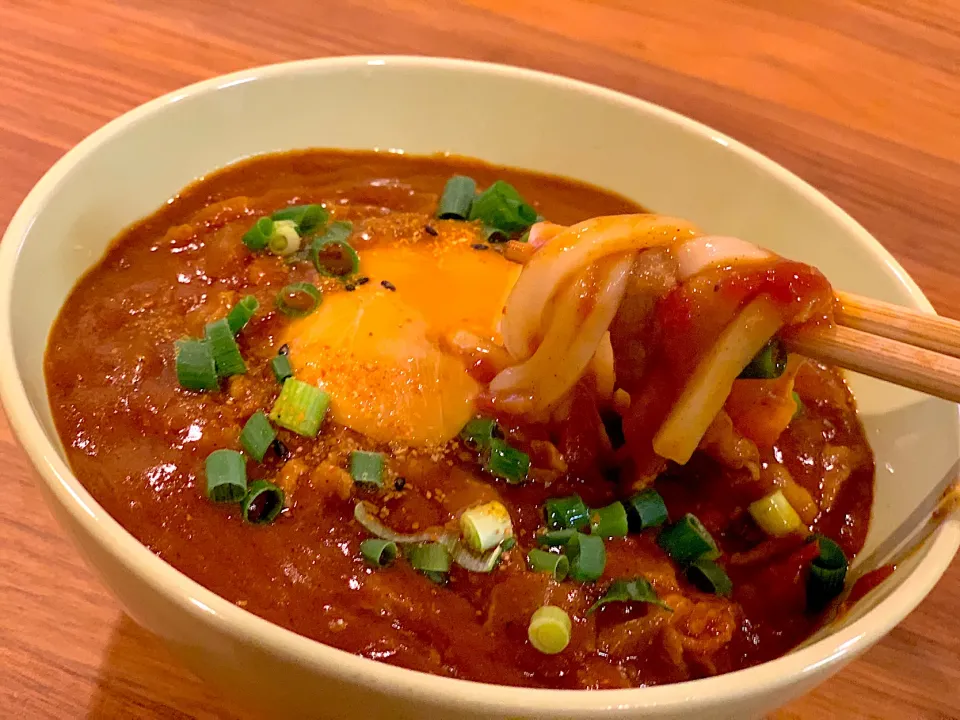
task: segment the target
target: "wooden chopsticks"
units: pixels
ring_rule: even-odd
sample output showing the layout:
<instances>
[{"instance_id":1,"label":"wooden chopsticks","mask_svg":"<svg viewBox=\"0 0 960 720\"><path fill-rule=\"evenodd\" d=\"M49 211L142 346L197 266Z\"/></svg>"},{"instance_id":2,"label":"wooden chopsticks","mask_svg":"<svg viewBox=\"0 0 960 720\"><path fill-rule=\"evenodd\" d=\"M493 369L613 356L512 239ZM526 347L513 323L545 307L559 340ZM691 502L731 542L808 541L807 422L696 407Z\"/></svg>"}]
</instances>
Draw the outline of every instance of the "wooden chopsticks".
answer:
<instances>
[{"instance_id":1,"label":"wooden chopsticks","mask_svg":"<svg viewBox=\"0 0 960 720\"><path fill-rule=\"evenodd\" d=\"M960 322L925 313L884 302L848 293L837 292L840 308L836 315L837 323L846 327L955 357L960 357Z\"/></svg>"},{"instance_id":2,"label":"wooden chopsticks","mask_svg":"<svg viewBox=\"0 0 960 720\"><path fill-rule=\"evenodd\" d=\"M838 293L840 307L835 315L836 325L831 327L804 327L783 333L783 339L789 350L816 360L848 369L955 402L960 402L960 322L847 293Z\"/></svg>"}]
</instances>

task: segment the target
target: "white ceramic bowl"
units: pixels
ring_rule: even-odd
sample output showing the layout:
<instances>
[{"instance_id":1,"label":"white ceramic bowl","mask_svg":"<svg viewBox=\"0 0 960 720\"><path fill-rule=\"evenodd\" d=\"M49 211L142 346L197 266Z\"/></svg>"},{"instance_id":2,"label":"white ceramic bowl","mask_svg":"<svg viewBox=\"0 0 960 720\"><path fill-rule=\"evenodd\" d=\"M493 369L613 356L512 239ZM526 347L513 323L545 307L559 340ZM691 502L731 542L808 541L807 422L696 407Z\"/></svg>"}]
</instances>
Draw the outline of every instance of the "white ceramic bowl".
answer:
<instances>
[{"instance_id":1,"label":"white ceramic bowl","mask_svg":"<svg viewBox=\"0 0 960 720\"><path fill-rule=\"evenodd\" d=\"M715 233L736 235L820 267L839 288L930 311L918 287L866 231L818 192L766 158L711 129L634 98L571 80L514 68L449 60L386 57L326 59L256 69L204 82L155 100L110 123L65 155L34 188L15 215L0 246L0 397L15 431L37 469L46 501L84 555L134 618L176 648L190 667L251 706L266 708L270 717L306 717L363 720L562 718L741 718L760 714L807 691L878 640L919 603L947 567L960 542L960 522L946 524L849 618L823 639L775 661L725 676L662 687L598 692L555 691L497 687L425 675L353 656L283 630L225 601L173 569L143 547L97 505L68 468L52 425L42 372L44 347L54 317L71 287L124 227L157 208L186 184L218 167L257 153L307 147L375 148L413 153L454 152L503 164L570 176L610 188L662 212L687 217ZM878 463L876 503L867 554L922 502L960 455L957 406L857 376L851 380Z\"/></svg>"}]
</instances>

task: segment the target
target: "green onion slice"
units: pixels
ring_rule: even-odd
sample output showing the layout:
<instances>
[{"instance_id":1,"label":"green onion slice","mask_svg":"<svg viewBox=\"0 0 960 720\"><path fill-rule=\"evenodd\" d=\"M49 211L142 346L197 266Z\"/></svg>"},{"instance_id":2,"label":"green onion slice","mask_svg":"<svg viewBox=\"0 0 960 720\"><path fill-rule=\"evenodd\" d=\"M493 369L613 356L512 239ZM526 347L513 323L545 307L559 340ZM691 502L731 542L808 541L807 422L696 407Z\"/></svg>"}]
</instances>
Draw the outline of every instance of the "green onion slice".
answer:
<instances>
[{"instance_id":1,"label":"green onion slice","mask_svg":"<svg viewBox=\"0 0 960 720\"><path fill-rule=\"evenodd\" d=\"M694 515L688 513L677 522L662 530L658 538L658 543L674 561L683 566L689 565L702 557L713 560L719 557L719 552L713 538Z\"/></svg>"},{"instance_id":2,"label":"green onion slice","mask_svg":"<svg viewBox=\"0 0 960 720\"><path fill-rule=\"evenodd\" d=\"M756 523L769 535L773 537L781 537L802 530L804 526L802 520L779 488L765 497L752 503L748 507L749 513Z\"/></svg>"},{"instance_id":3,"label":"green onion slice","mask_svg":"<svg viewBox=\"0 0 960 720\"><path fill-rule=\"evenodd\" d=\"M645 577L636 577L629 579L618 579L613 581L608 588L604 596L591 606L587 613L591 614L604 605L613 602L643 602L655 605L672 612L672 608L660 600L651 583Z\"/></svg>"},{"instance_id":4,"label":"green onion slice","mask_svg":"<svg viewBox=\"0 0 960 720\"><path fill-rule=\"evenodd\" d=\"M214 390L219 388L219 379L212 349L207 342L189 338L176 341L175 345L176 359L176 370L178 381L182 387L192 390Z\"/></svg>"},{"instance_id":5,"label":"green onion slice","mask_svg":"<svg viewBox=\"0 0 960 720\"><path fill-rule=\"evenodd\" d=\"M626 509L621 502L617 501L607 506L590 511L591 534L606 538L619 537L625 537L628 533L628 519Z\"/></svg>"},{"instance_id":6,"label":"green onion slice","mask_svg":"<svg viewBox=\"0 0 960 720\"><path fill-rule=\"evenodd\" d=\"M258 409L247 421L240 434L240 442L246 452L258 462L262 462L264 457L277 435L263 411Z\"/></svg>"},{"instance_id":7,"label":"green onion slice","mask_svg":"<svg viewBox=\"0 0 960 720\"><path fill-rule=\"evenodd\" d=\"M701 558L692 563L687 569L687 577L689 581L702 591L725 597L731 597L733 586L731 580L722 567L712 560Z\"/></svg>"},{"instance_id":8,"label":"green onion slice","mask_svg":"<svg viewBox=\"0 0 960 720\"><path fill-rule=\"evenodd\" d=\"M361 451L352 451L350 455L350 473L355 483L368 485L383 486L384 454L379 452Z\"/></svg>"},{"instance_id":9,"label":"green onion slice","mask_svg":"<svg viewBox=\"0 0 960 720\"><path fill-rule=\"evenodd\" d=\"M301 235L307 234L320 225L324 224L330 216L320 204L304 204L284 208L273 213L270 218L275 221L293 221Z\"/></svg>"},{"instance_id":10,"label":"green onion slice","mask_svg":"<svg viewBox=\"0 0 960 720\"><path fill-rule=\"evenodd\" d=\"M818 544L820 552L818 556L814 561L814 564L829 569L837 569L841 568L846 569L848 566L848 561L845 554L838 543L823 535L815 535L814 539Z\"/></svg>"},{"instance_id":11,"label":"green onion slice","mask_svg":"<svg viewBox=\"0 0 960 720\"><path fill-rule=\"evenodd\" d=\"M476 553L482 553L495 547L506 541L513 533L512 522L508 511L504 505L496 500L488 503L468 509L461 514L459 523L464 542L470 550Z\"/></svg>"},{"instance_id":12,"label":"green onion slice","mask_svg":"<svg viewBox=\"0 0 960 720\"><path fill-rule=\"evenodd\" d=\"M443 544L436 542L413 545L408 551L407 558L413 568L422 572L446 573L450 571L451 562L450 553Z\"/></svg>"},{"instance_id":13,"label":"green onion slice","mask_svg":"<svg viewBox=\"0 0 960 720\"><path fill-rule=\"evenodd\" d=\"M547 527L552 530L560 530L572 528L582 529L590 525L590 511L579 495L557 498L551 498L545 501L544 508L546 523Z\"/></svg>"},{"instance_id":14,"label":"green onion slice","mask_svg":"<svg viewBox=\"0 0 960 720\"><path fill-rule=\"evenodd\" d=\"M239 452L227 449L213 451L205 460L206 486L206 493L208 498L219 503L236 503L242 501L247 492L246 465L245 460Z\"/></svg>"},{"instance_id":15,"label":"green onion slice","mask_svg":"<svg viewBox=\"0 0 960 720\"><path fill-rule=\"evenodd\" d=\"M274 222L273 232L268 241L268 249L271 253L282 256L289 256L298 252L301 244L301 238L296 225L292 220L281 220Z\"/></svg>"},{"instance_id":16,"label":"green onion slice","mask_svg":"<svg viewBox=\"0 0 960 720\"><path fill-rule=\"evenodd\" d=\"M780 377L786 369L787 361L787 352L780 340L776 338L772 338L755 356L739 375L739 379L774 379Z\"/></svg>"},{"instance_id":17,"label":"green onion slice","mask_svg":"<svg viewBox=\"0 0 960 720\"><path fill-rule=\"evenodd\" d=\"M552 655L562 652L570 642L572 625L569 615L562 609L556 606L544 605L535 611L532 616L528 628L528 638L532 646L541 653Z\"/></svg>"},{"instance_id":18,"label":"green onion slice","mask_svg":"<svg viewBox=\"0 0 960 720\"><path fill-rule=\"evenodd\" d=\"M278 382L282 384L288 379L293 376L293 371L291 363L287 355L278 355L271 360L271 368Z\"/></svg>"},{"instance_id":19,"label":"green onion slice","mask_svg":"<svg viewBox=\"0 0 960 720\"><path fill-rule=\"evenodd\" d=\"M454 538L447 536L440 540L449 551L454 562L472 572L489 573L493 571L499 563L502 555L508 548L508 540L513 540L512 537L497 545L484 554L478 554L467 548L465 544Z\"/></svg>"},{"instance_id":20,"label":"green onion slice","mask_svg":"<svg viewBox=\"0 0 960 720\"><path fill-rule=\"evenodd\" d=\"M321 291L309 282L299 282L285 286L277 296L276 305L281 312L290 317L301 317L311 314L319 305L322 299Z\"/></svg>"},{"instance_id":21,"label":"green onion slice","mask_svg":"<svg viewBox=\"0 0 960 720\"><path fill-rule=\"evenodd\" d=\"M476 197L470 210L469 220L479 220L487 226L509 233L523 231L536 222L537 214L533 207L526 203L512 185L503 181L499 180L490 185L483 193Z\"/></svg>"},{"instance_id":22,"label":"green onion slice","mask_svg":"<svg viewBox=\"0 0 960 720\"><path fill-rule=\"evenodd\" d=\"M568 557L562 554L554 553L536 548L533 548L528 552L527 559L529 565L532 570L536 572L545 572L551 574L554 580L561 583L568 576L570 565Z\"/></svg>"},{"instance_id":23,"label":"green onion slice","mask_svg":"<svg viewBox=\"0 0 960 720\"><path fill-rule=\"evenodd\" d=\"M264 250L268 246L270 238L274 231L274 223L272 219L268 217L261 217L255 223L244 235L242 239L247 248L253 251L259 251Z\"/></svg>"},{"instance_id":24,"label":"green onion slice","mask_svg":"<svg viewBox=\"0 0 960 720\"><path fill-rule=\"evenodd\" d=\"M367 562L376 567L385 567L393 563L398 554L398 545L390 541L379 539L368 539L361 542L360 549L362 556Z\"/></svg>"},{"instance_id":25,"label":"green onion slice","mask_svg":"<svg viewBox=\"0 0 960 720\"><path fill-rule=\"evenodd\" d=\"M816 535L815 539L821 552L811 565L807 583L807 601L808 609L812 612L820 612L835 598L842 593L848 568L848 561L844 553L838 544L829 538L822 535Z\"/></svg>"},{"instance_id":26,"label":"green onion slice","mask_svg":"<svg viewBox=\"0 0 960 720\"><path fill-rule=\"evenodd\" d=\"M280 394L268 416L274 423L305 437L316 437L329 405L330 397L327 393L314 386L291 377L283 385Z\"/></svg>"},{"instance_id":27,"label":"green onion slice","mask_svg":"<svg viewBox=\"0 0 960 720\"><path fill-rule=\"evenodd\" d=\"M601 537L575 532L565 546L565 552L570 563L570 577L580 582L593 582L601 577L606 563L606 556L604 543Z\"/></svg>"},{"instance_id":28,"label":"green onion slice","mask_svg":"<svg viewBox=\"0 0 960 720\"><path fill-rule=\"evenodd\" d=\"M325 233L315 239L311 245L310 252L311 259L318 272L326 276L342 278L357 273L359 266L359 257L355 250L347 241L352 232L352 223L340 221L330 224Z\"/></svg>"},{"instance_id":29,"label":"green onion slice","mask_svg":"<svg viewBox=\"0 0 960 720\"><path fill-rule=\"evenodd\" d=\"M530 459L528 455L512 447L503 440L493 439L489 443L484 456L484 469L491 474L504 480L509 484L521 484L526 480L530 465Z\"/></svg>"},{"instance_id":30,"label":"green onion slice","mask_svg":"<svg viewBox=\"0 0 960 720\"><path fill-rule=\"evenodd\" d=\"M510 238L510 234L500 228L484 225L481 230L482 235L485 241L492 244L506 243Z\"/></svg>"},{"instance_id":31,"label":"green onion slice","mask_svg":"<svg viewBox=\"0 0 960 720\"><path fill-rule=\"evenodd\" d=\"M252 295L247 295L240 300L231 310L227 316L227 322L233 334L236 335L244 328L259 307L259 301Z\"/></svg>"},{"instance_id":32,"label":"green onion slice","mask_svg":"<svg viewBox=\"0 0 960 720\"><path fill-rule=\"evenodd\" d=\"M450 178L445 186L438 205L437 217L441 219L451 219L464 220L469 217L476 190L476 183L472 178L458 175Z\"/></svg>"},{"instance_id":33,"label":"green onion slice","mask_svg":"<svg viewBox=\"0 0 960 720\"><path fill-rule=\"evenodd\" d=\"M668 513L662 496L655 490L650 488L634 495L627 500L626 506L631 529L636 532L655 527L659 527L668 521Z\"/></svg>"},{"instance_id":34,"label":"green onion slice","mask_svg":"<svg viewBox=\"0 0 960 720\"><path fill-rule=\"evenodd\" d=\"M576 535L578 530L572 529L553 530L540 534L535 537L535 541L539 546L560 547L566 546L569 541Z\"/></svg>"},{"instance_id":35,"label":"green onion slice","mask_svg":"<svg viewBox=\"0 0 960 720\"><path fill-rule=\"evenodd\" d=\"M254 524L269 524L273 522L283 509L285 499L283 490L274 484L264 480L257 480L251 484L242 502L242 513L244 521Z\"/></svg>"},{"instance_id":36,"label":"green onion slice","mask_svg":"<svg viewBox=\"0 0 960 720\"><path fill-rule=\"evenodd\" d=\"M459 435L465 446L472 450L479 451L486 451L491 441L495 439L503 439L504 435L496 419L476 417L472 419L464 426Z\"/></svg>"},{"instance_id":37,"label":"green onion slice","mask_svg":"<svg viewBox=\"0 0 960 720\"><path fill-rule=\"evenodd\" d=\"M205 338L213 354L217 374L221 377L228 377L234 375L246 373L247 368L227 319L227 317L210 323L205 326Z\"/></svg>"}]
</instances>

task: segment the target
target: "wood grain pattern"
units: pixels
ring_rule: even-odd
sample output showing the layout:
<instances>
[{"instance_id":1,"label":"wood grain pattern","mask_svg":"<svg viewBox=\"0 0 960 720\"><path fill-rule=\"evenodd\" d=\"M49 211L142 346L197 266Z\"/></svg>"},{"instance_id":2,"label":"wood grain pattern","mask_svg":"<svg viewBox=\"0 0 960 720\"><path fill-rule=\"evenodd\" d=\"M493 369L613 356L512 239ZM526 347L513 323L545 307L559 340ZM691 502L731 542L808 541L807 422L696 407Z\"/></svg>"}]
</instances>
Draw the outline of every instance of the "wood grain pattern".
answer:
<instances>
[{"instance_id":1,"label":"wood grain pattern","mask_svg":"<svg viewBox=\"0 0 960 720\"><path fill-rule=\"evenodd\" d=\"M106 121L152 97L197 80L262 63L334 54L413 53L469 57L544 69L603 84L679 110L753 145L827 193L892 250L944 314L960 317L955 269L960 258L960 210L955 195L960 183L960 0L511 0L449 0L443 4L401 0L273 0L269 4L229 0L3 0L0 9L0 223L6 224L22 197L57 156ZM131 623L91 575L44 509L24 458L0 413L0 667L0 718L244 718L243 712L181 670L157 640ZM955 565L922 606L875 649L813 693L774 715L777 720L820 718L960 718L960 562Z\"/></svg>"}]
</instances>

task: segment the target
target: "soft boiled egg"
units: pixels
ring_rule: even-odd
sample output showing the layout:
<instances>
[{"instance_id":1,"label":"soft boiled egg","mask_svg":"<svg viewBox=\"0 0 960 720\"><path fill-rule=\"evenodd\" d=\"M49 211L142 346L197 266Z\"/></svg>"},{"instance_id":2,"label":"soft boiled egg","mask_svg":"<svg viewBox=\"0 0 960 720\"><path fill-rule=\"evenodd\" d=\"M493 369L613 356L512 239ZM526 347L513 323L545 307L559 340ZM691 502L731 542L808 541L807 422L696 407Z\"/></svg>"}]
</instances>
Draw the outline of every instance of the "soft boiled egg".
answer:
<instances>
[{"instance_id":1,"label":"soft boiled egg","mask_svg":"<svg viewBox=\"0 0 960 720\"><path fill-rule=\"evenodd\" d=\"M477 240L459 234L454 238L442 236L414 242L398 242L360 250L361 272L371 280L352 292L328 293L315 313L290 323L281 340L289 345L291 362L299 379L314 383L330 394L332 419L378 442L398 442L421 446L444 443L454 437L473 415L480 386L470 376L461 358L444 349L440 339L462 329L486 338L499 339L499 324L506 299L521 269L494 251L478 251L470 246Z\"/></svg>"}]
</instances>

